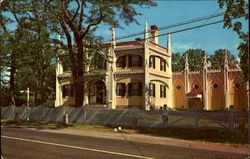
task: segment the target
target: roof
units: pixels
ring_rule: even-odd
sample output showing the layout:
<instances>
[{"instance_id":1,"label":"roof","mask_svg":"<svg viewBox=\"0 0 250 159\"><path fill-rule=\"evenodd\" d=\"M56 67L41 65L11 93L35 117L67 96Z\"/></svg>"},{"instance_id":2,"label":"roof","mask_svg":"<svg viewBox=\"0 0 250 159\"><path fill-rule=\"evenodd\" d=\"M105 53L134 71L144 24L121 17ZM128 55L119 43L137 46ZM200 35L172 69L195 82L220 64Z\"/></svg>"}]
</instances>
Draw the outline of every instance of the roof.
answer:
<instances>
[{"instance_id":1,"label":"roof","mask_svg":"<svg viewBox=\"0 0 250 159\"><path fill-rule=\"evenodd\" d=\"M121 46L132 45L136 45L134 46L139 45L144 45L138 41L128 41L126 42L116 42L116 46ZM105 43L100 45L102 46L101 47L105 48L110 47L111 47L111 43Z\"/></svg>"}]
</instances>

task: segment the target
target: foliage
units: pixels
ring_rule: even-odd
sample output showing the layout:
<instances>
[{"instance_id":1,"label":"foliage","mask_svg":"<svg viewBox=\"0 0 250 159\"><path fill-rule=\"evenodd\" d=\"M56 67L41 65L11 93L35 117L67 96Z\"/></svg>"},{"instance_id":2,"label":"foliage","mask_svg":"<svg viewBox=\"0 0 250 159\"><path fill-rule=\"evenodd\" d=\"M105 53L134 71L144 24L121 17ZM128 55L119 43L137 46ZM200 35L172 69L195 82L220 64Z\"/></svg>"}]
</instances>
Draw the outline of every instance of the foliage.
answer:
<instances>
[{"instance_id":1,"label":"foliage","mask_svg":"<svg viewBox=\"0 0 250 159\"><path fill-rule=\"evenodd\" d=\"M211 55L209 59L210 65L211 63L210 69L222 69L224 67L225 57L225 53L227 53L228 65L230 69L232 69L236 68L238 63L234 55L231 54L230 51L229 51L225 49L218 49L220 50L216 50L214 55Z\"/></svg>"},{"instance_id":2,"label":"foliage","mask_svg":"<svg viewBox=\"0 0 250 159\"><path fill-rule=\"evenodd\" d=\"M203 67L203 58L205 54L205 51L201 49L191 49L187 50L183 55L183 58L185 58L185 55L188 54L188 58L189 70L192 71L201 71Z\"/></svg>"},{"instance_id":3,"label":"foliage","mask_svg":"<svg viewBox=\"0 0 250 159\"><path fill-rule=\"evenodd\" d=\"M172 56L172 71L175 72L179 72L183 71L185 66L184 65L185 62L183 61L185 60L182 55L178 52L177 53L173 53Z\"/></svg>"},{"instance_id":4,"label":"foliage","mask_svg":"<svg viewBox=\"0 0 250 159\"><path fill-rule=\"evenodd\" d=\"M3 53L1 57L3 56L3 68L10 72L9 86L9 95L12 101L18 100L20 94L20 90L25 90L29 87L32 93L32 99L34 96L34 103L39 104L45 103L49 95L52 94L55 89L55 76L54 65L51 60L53 58L57 55L55 53L56 47L52 46L52 42L50 39L50 28L48 24L47 26L46 19L36 9L32 7L31 1L22 1L5 1L2 3L1 14L1 19L5 19L0 27L2 35L1 41ZM16 26L10 29L6 26L11 24L12 26L16 24ZM12 102L13 105L18 103ZM41 100L41 103L37 102ZM12 17L14 18L7 18Z\"/></svg>"},{"instance_id":5,"label":"foliage","mask_svg":"<svg viewBox=\"0 0 250 159\"><path fill-rule=\"evenodd\" d=\"M224 16L225 23L224 24L224 28L231 28L238 34L240 39L242 40L238 47L240 60L240 66L243 71L245 78L245 80L248 80L249 76L248 77L249 71L249 66L248 68L249 60L249 45L248 47L249 39L249 33L248 31L246 32L243 31L243 26L242 22L243 18L248 21L249 19L249 11L248 13L249 2L246 0L218 0L218 5L219 3L220 8L226 7L226 12Z\"/></svg>"}]
</instances>

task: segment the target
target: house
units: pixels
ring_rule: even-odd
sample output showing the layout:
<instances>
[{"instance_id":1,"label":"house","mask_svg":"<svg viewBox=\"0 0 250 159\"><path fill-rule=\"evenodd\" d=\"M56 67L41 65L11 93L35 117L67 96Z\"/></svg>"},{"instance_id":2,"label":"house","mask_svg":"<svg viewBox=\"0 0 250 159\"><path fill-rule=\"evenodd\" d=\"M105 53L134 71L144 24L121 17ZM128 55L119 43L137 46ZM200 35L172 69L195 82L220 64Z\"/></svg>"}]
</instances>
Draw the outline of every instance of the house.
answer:
<instances>
[{"instance_id":1,"label":"house","mask_svg":"<svg viewBox=\"0 0 250 159\"><path fill-rule=\"evenodd\" d=\"M172 53L171 49L170 34L168 34L167 45L163 46L159 45L158 40L158 26L152 25L149 31L146 23L144 34L144 39L137 39L133 41L120 42L116 42L114 29L112 30L112 42L102 44L103 52L108 54L109 60L103 62L98 69L91 69L90 65L86 66L84 77L85 94L84 95L84 106L91 108L107 107L111 109L123 109L133 107L137 107L144 110L159 109L165 105L171 108L181 109L198 108L209 110L219 110L228 108L231 105L238 109L247 109L247 96L246 85L243 81L243 76L241 70L229 70L227 64L223 70L208 70L205 61L203 71L197 72L189 72L187 58L184 72L173 73L171 66L171 57ZM56 81L56 97L55 106L68 105L74 105L74 95L72 85L72 77L70 71L63 71L62 63L58 60L56 71L57 78ZM152 34L149 39L149 32ZM190 93L190 89L195 89ZM206 55L203 59L206 61Z\"/></svg>"}]
</instances>

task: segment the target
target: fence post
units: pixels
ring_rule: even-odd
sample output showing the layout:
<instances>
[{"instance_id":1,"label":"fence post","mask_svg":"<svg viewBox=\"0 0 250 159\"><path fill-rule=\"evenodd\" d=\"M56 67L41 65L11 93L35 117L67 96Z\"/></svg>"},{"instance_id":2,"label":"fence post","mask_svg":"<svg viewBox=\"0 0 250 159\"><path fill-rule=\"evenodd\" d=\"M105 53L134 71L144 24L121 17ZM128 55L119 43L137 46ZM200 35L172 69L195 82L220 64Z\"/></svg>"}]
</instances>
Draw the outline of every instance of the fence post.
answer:
<instances>
[{"instance_id":1,"label":"fence post","mask_svg":"<svg viewBox=\"0 0 250 159\"><path fill-rule=\"evenodd\" d=\"M64 116L64 124L68 124L68 114L64 114L63 118Z\"/></svg>"},{"instance_id":2,"label":"fence post","mask_svg":"<svg viewBox=\"0 0 250 159\"><path fill-rule=\"evenodd\" d=\"M234 128L234 118L233 120L234 116L233 118L234 115L233 111L233 107L234 106L230 105L229 110L229 129L232 131Z\"/></svg>"},{"instance_id":3,"label":"fence post","mask_svg":"<svg viewBox=\"0 0 250 159\"><path fill-rule=\"evenodd\" d=\"M20 122L20 116L18 112L16 112L15 115L15 120L16 122Z\"/></svg>"}]
</instances>

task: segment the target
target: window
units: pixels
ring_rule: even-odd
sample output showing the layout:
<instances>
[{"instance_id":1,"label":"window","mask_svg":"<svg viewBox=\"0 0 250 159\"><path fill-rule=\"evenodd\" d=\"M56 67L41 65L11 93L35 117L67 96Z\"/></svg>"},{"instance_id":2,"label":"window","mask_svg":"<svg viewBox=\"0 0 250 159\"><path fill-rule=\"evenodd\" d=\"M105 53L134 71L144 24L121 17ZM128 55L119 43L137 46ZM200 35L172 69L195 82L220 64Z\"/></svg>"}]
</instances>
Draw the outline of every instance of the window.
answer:
<instances>
[{"instance_id":1,"label":"window","mask_svg":"<svg viewBox=\"0 0 250 159\"><path fill-rule=\"evenodd\" d=\"M124 68L126 64L126 56L122 56L117 59L117 63L116 66L122 68Z\"/></svg>"},{"instance_id":2,"label":"window","mask_svg":"<svg viewBox=\"0 0 250 159\"><path fill-rule=\"evenodd\" d=\"M142 96L142 83L129 83L128 86L128 95L131 96Z\"/></svg>"},{"instance_id":3,"label":"window","mask_svg":"<svg viewBox=\"0 0 250 159\"><path fill-rule=\"evenodd\" d=\"M125 90L126 92L125 83L117 83L116 92L117 96L125 96Z\"/></svg>"},{"instance_id":4,"label":"window","mask_svg":"<svg viewBox=\"0 0 250 159\"><path fill-rule=\"evenodd\" d=\"M214 85L213 83L213 88L215 88L215 89L219 87L219 86L216 82Z\"/></svg>"},{"instance_id":5,"label":"window","mask_svg":"<svg viewBox=\"0 0 250 159\"><path fill-rule=\"evenodd\" d=\"M150 56L149 61L149 67L151 67L155 68L155 57L154 56Z\"/></svg>"},{"instance_id":6,"label":"window","mask_svg":"<svg viewBox=\"0 0 250 159\"><path fill-rule=\"evenodd\" d=\"M181 89L181 86L179 85L177 85L176 89L179 90Z\"/></svg>"},{"instance_id":7,"label":"window","mask_svg":"<svg viewBox=\"0 0 250 159\"><path fill-rule=\"evenodd\" d=\"M161 71L166 71L166 61L162 59L161 58L160 65L161 63L160 68Z\"/></svg>"},{"instance_id":8,"label":"window","mask_svg":"<svg viewBox=\"0 0 250 159\"><path fill-rule=\"evenodd\" d=\"M62 86L63 90L62 94L63 98L72 97L74 96L74 90L73 85L64 85Z\"/></svg>"},{"instance_id":9,"label":"window","mask_svg":"<svg viewBox=\"0 0 250 159\"><path fill-rule=\"evenodd\" d=\"M149 95L153 97L155 97L155 84L151 83L149 85Z\"/></svg>"},{"instance_id":10,"label":"window","mask_svg":"<svg viewBox=\"0 0 250 159\"><path fill-rule=\"evenodd\" d=\"M142 67L142 57L139 55L129 55L129 67Z\"/></svg>"},{"instance_id":11,"label":"window","mask_svg":"<svg viewBox=\"0 0 250 159\"><path fill-rule=\"evenodd\" d=\"M160 97L163 98L161 97L166 98L166 86L164 85L160 85Z\"/></svg>"},{"instance_id":12,"label":"window","mask_svg":"<svg viewBox=\"0 0 250 159\"><path fill-rule=\"evenodd\" d=\"M234 87L238 89L239 89L241 85L238 83L238 82L234 84Z\"/></svg>"}]
</instances>

